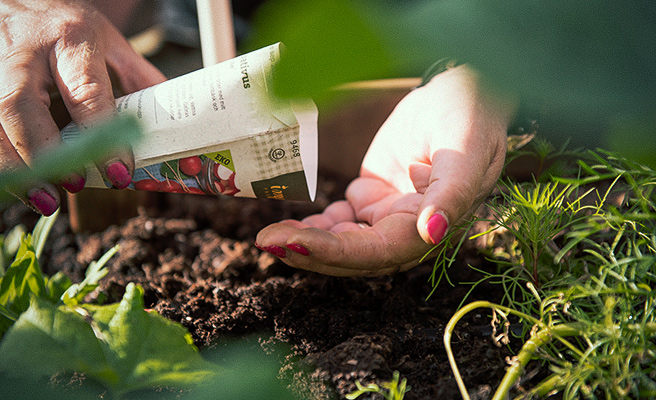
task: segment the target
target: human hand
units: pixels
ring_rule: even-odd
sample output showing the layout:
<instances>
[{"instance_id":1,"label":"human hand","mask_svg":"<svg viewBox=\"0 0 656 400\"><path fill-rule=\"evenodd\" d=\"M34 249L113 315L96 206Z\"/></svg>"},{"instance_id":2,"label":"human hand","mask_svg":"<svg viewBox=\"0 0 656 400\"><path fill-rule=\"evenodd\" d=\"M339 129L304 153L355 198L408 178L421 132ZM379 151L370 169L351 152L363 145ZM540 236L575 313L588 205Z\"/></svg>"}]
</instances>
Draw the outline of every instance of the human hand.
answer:
<instances>
[{"instance_id":1,"label":"human hand","mask_svg":"<svg viewBox=\"0 0 656 400\"><path fill-rule=\"evenodd\" d=\"M514 107L511 103L489 97L481 91L476 74L462 65L438 75L426 85L411 92L398 105L377 133L363 161L360 176L353 181L346 190L345 200L332 203L320 214L309 216L301 221L287 220L267 226L256 237L257 246L279 257L290 266L335 276L370 276L390 274L415 267L424 255L443 238L448 228L473 212L496 184L505 160L507 127Z\"/></svg>"},{"instance_id":2,"label":"human hand","mask_svg":"<svg viewBox=\"0 0 656 400\"><path fill-rule=\"evenodd\" d=\"M83 130L115 114L116 108L109 73L111 69L124 92L130 93L164 81L166 77L141 56L134 52L127 41L109 21L90 5L79 0L0 0L0 171L30 166L39 155L61 143L59 130L49 111L50 104L49 89L57 89L73 121ZM98 168L115 188L125 188L130 183L135 164L130 150L123 150L98 163ZM43 215L53 214L59 203L58 191L49 183L43 182L24 193L12 193ZM72 172L57 183L70 192L76 192L82 189L85 183L84 173Z\"/></svg>"}]
</instances>

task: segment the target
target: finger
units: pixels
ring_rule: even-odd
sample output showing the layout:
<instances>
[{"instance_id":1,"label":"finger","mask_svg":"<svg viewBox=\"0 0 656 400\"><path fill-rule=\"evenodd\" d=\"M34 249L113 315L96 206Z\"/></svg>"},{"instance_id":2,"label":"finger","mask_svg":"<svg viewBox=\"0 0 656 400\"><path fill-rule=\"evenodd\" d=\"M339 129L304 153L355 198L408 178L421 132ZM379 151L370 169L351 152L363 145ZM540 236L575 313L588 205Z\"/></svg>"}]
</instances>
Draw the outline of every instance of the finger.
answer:
<instances>
[{"instance_id":1,"label":"finger","mask_svg":"<svg viewBox=\"0 0 656 400\"><path fill-rule=\"evenodd\" d=\"M116 114L116 108L110 81L103 52L98 43L87 39L88 31L82 30L73 30L61 38L54 48L50 55L51 72L71 117L82 131L107 119ZM99 169L105 178L116 188L124 188L129 185L134 169L134 162L130 149L123 149L115 152L112 156L97 163Z\"/></svg>"},{"instance_id":2,"label":"finger","mask_svg":"<svg viewBox=\"0 0 656 400\"><path fill-rule=\"evenodd\" d=\"M301 229L285 224L273 224L263 229L257 236L257 242L263 249L270 250L271 245L283 250L277 254L286 263L294 267L322 273L336 272L336 270L348 270L357 275L369 275L409 268L417 264L420 258L431 249L419 236L416 230L416 213L398 213L384 218L372 227L358 230L349 230L336 233L314 228Z\"/></svg>"},{"instance_id":3,"label":"finger","mask_svg":"<svg viewBox=\"0 0 656 400\"><path fill-rule=\"evenodd\" d=\"M363 177L361 176L352 181L347 188L345 195L347 200L352 206L356 213L356 214L371 204L376 203L393 194L398 193L398 190L394 188L380 178L368 176ZM365 169L363 173L367 174L368 173Z\"/></svg>"},{"instance_id":4,"label":"finger","mask_svg":"<svg viewBox=\"0 0 656 400\"><path fill-rule=\"evenodd\" d=\"M39 155L60 143L59 131L49 112L50 98L46 89L50 81L48 67L34 58L17 54L9 59L3 59L0 65L0 111L0 124L15 150L21 161L10 157L13 166L20 166L24 163L31 166Z\"/></svg>"},{"instance_id":5,"label":"finger","mask_svg":"<svg viewBox=\"0 0 656 400\"><path fill-rule=\"evenodd\" d=\"M316 214L305 218L301 221L309 227L314 227L319 229L330 230L337 224L350 221L355 221L355 213L351 205L346 201L338 201L329 205L321 214Z\"/></svg>"},{"instance_id":6,"label":"finger","mask_svg":"<svg viewBox=\"0 0 656 400\"><path fill-rule=\"evenodd\" d=\"M419 206L417 222L417 230L426 243L435 244L439 243L444 236L450 224L455 224L463 217L474 211L475 208L492 189L501 171L503 164L503 155L497 154L503 150L493 150L489 157L472 157L471 154L489 154L489 152L461 152L447 149L436 152L433 158L432 173L423 198ZM425 172L422 167L415 171L419 176Z\"/></svg>"},{"instance_id":7,"label":"finger","mask_svg":"<svg viewBox=\"0 0 656 400\"><path fill-rule=\"evenodd\" d=\"M288 224L289 221L281 221L280 223L270 226L269 232L258 235L258 241L254 244L261 250L266 251L279 258L287 264L293 267L332 276L347 277L358 277L387 275L406 270L414 266L410 264L404 266L384 267L377 266L373 269L353 268L325 264L309 253L307 249L296 243L292 243L285 246L269 244L273 238L267 236L272 234L278 234L282 237L290 236L303 229L296 224ZM312 259L312 262L308 263L303 258ZM259 244L262 240L266 245Z\"/></svg>"},{"instance_id":8,"label":"finger","mask_svg":"<svg viewBox=\"0 0 656 400\"><path fill-rule=\"evenodd\" d=\"M333 226L330 230L330 232L335 233L340 233L348 231L356 231L364 229L370 228L371 226L362 222L358 223L354 222L342 222Z\"/></svg>"},{"instance_id":9,"label":"finger","mask_svg":"<svg viewBox=\"0 0 656 400\"><path fill-rule=\"evenodd\" d=\"M402 195L398 190L379 178L361 177L352 182L346 190L346 199L352 206L355 212L355 221L365 221L372 225L390 213L389 209Z\"/></svg>"},{"instance_id":10,"label":"finger","mask_svg":"<svg viewBox=\"0 0 656 400\"><path fill-rule=\"evenodd\" d=\"M5 188L7 191L38 213L47 216L51 215L58 209L60 199L57 191L55 187L45 182L33 182L29 190ZM6 136L4 131L0 126L0 164L1 172L8 172L15 169L26 168L25 164L16 150Z\"/></svg>"},{"instance_id":11,"label":"finger","mask_svg":"<svg viewBox=\"0 0 656 400\"><path fill-rule=\"evenodd\" d=\"M120 86L125 93L132 93L147 88L165 81L166 79L163 73L159 70L141 55L135 52L125 38L113 28L108 36L108 40L113 44L110 48L106 57L107 65L111 68L118 78Z\"/></svg>"}]
</instances>

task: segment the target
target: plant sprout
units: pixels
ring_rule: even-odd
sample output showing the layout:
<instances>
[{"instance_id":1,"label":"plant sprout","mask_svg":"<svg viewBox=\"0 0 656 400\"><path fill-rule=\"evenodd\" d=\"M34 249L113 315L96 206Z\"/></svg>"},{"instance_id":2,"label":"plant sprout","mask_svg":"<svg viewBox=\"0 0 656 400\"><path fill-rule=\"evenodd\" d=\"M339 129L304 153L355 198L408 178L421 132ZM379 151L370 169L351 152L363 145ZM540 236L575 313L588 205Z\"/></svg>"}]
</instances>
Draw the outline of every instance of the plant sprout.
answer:
<instances>
[{"instance_id":1,"label":"plant sprout","mask_svg":"<svg viewBox=\"0 0 656 400\"><path fill-rule=\"evenodd\" d=\"M356 381L357 390L346 395L346 399L353 400L366 393L375 393L381 395L386 400L403 400L405 393L409 391L410 387L407 384L407 378L400 379L400 375L398 371L394 371L392 380L382 384L382 388L373 382L366 386L362 385L359 381Z\"/></svg>"}]
</instances>

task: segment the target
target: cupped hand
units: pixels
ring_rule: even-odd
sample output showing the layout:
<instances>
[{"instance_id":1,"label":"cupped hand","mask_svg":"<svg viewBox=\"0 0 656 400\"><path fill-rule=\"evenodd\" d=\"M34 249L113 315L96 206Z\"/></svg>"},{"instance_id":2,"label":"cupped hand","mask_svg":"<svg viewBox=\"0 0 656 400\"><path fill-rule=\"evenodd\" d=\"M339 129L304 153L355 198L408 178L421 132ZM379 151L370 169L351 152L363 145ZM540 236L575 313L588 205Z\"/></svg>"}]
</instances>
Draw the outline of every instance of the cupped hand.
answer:
<instances>
[{"instance_id":1,"label":"cupped hand","mask_svg":"<svg viewBox=\"0 0 656 400\"><path fill-rule=\"evenodd\" d=\"M164 81L165 77L150 63L132 50L128 42L106 18L85 2L73 0L0 0L0 171L30 166L39 155L61 143L59 130L50 113L50 89L58 90L71 117L82 130L117 113L108 71L113 72L118 79L118 83L127 94ZM119 189L129 185L134 167L133 157L128 149L99 162L98 167L108 181ZM59 200L56 189L49 183L43 182L25 193L13 193L39 212L48 216L57 209ZM85 182L84 172L72 171L70 175L62 178L57 183L72 193L81 190Z\"/></svg>"},{"instance_id":2,"label":"cupped hand","mask_svg":"<svg viewBox=\"0 0 656 400\"><path fill-rule=\"evenodd\" d=\"M267 226L256 237L257 246L279 257L290 266L335 276L370 276L390 274L412 268L443 238L448 228L472 213L493 188L502 170L506 151L506 133L514 108L511 102L492 97L482 91L476 73L463 65L438 75L426 85L412 91L398 105L378 131L364 159L359 176L347 188L345 200L332 203L320 214L309 216L301 221L287 220Z\"/></svg>"}]
</instances>

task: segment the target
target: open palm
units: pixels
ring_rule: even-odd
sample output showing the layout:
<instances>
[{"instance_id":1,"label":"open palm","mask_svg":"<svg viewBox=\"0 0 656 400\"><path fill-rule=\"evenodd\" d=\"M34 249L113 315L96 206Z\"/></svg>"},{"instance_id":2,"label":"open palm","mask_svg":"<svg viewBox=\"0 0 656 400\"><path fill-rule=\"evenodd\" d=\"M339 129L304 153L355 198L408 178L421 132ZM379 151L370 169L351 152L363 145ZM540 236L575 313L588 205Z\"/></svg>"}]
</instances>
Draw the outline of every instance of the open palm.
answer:
<instances>
[{"instance_id":1,"label":"open palm","mask_svg":"<svg viewBox=\"0 0 656 400\"><path fill-rule=\"evenodd\" d=\"M512 107L507 103L485 96L479 88L476 75L465 67L458 67L438 75L426 85L411 92L398 105L377 133L363 161L360 175L347 188L345 199L331 204L320 214L309 216L301 221L287 220L267 226L257 235L258 246L280 257L290 266L336 276L368 276L389 274L411 268L443 237L448 226L471 214L493 187L499 177L505 157L507 127Z\"/></svg>"}]
</instances>

